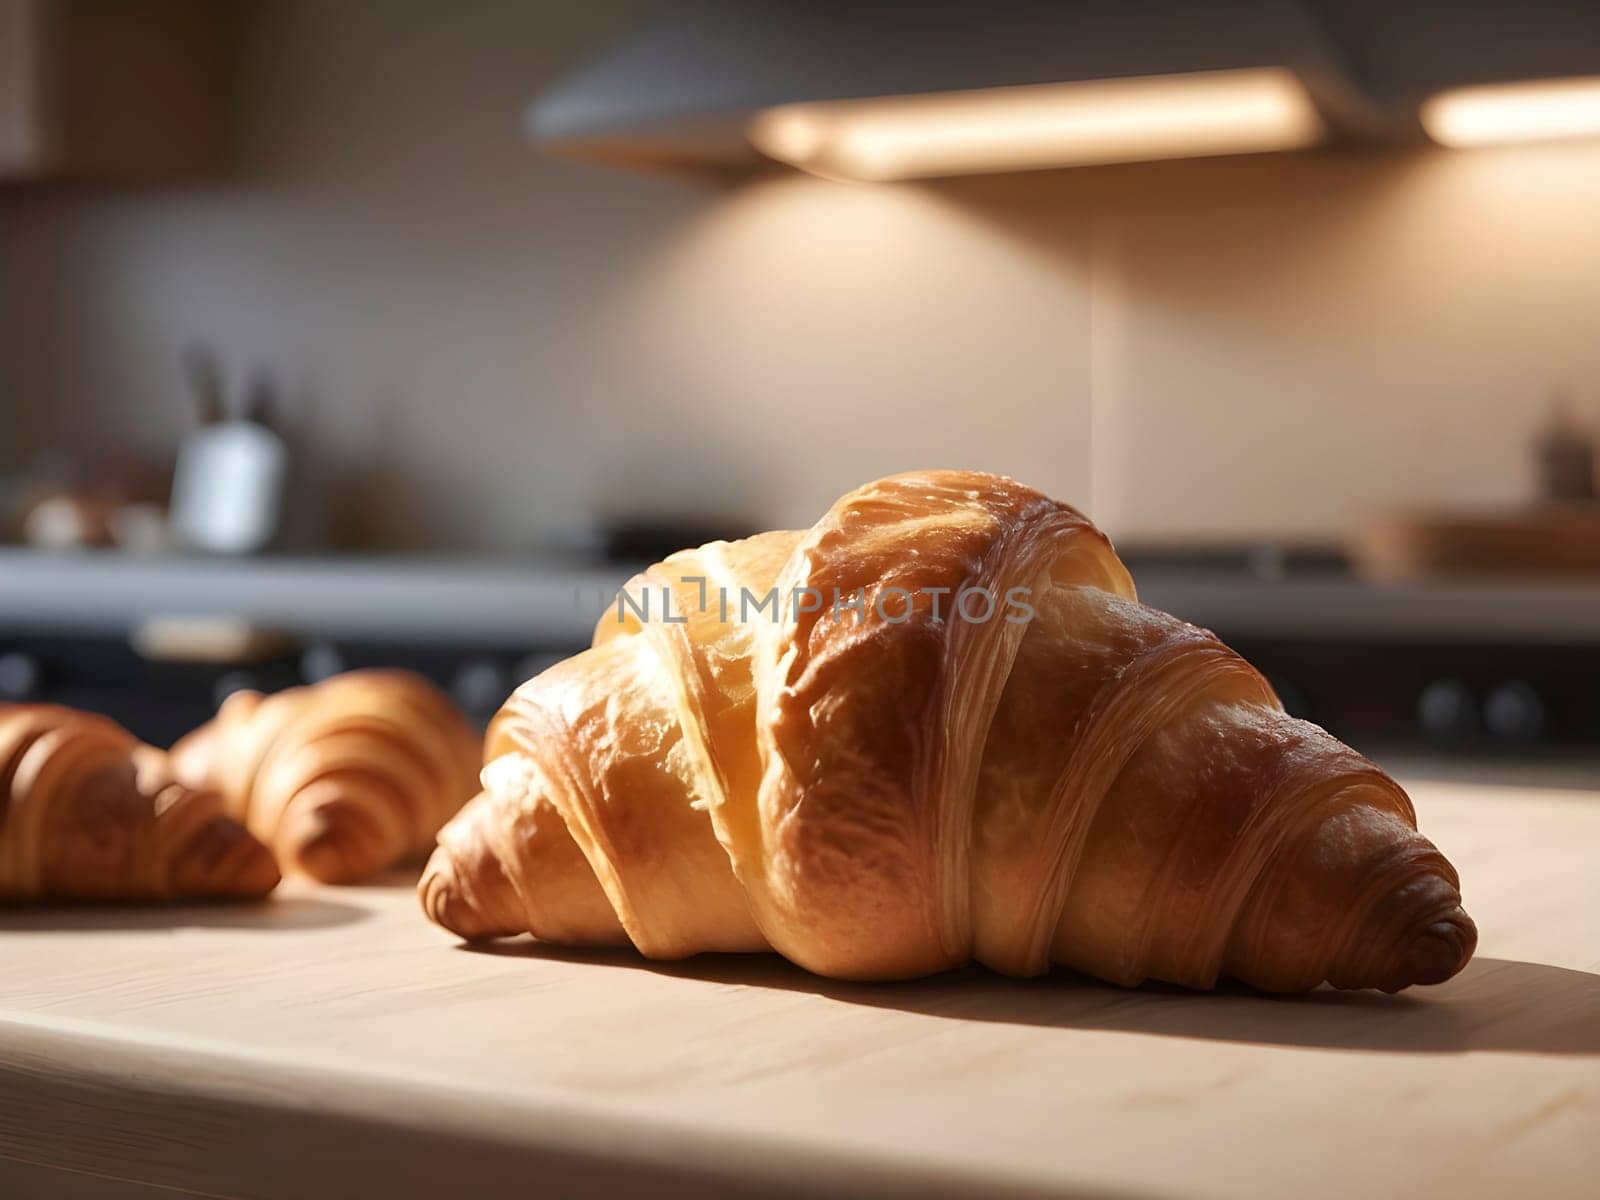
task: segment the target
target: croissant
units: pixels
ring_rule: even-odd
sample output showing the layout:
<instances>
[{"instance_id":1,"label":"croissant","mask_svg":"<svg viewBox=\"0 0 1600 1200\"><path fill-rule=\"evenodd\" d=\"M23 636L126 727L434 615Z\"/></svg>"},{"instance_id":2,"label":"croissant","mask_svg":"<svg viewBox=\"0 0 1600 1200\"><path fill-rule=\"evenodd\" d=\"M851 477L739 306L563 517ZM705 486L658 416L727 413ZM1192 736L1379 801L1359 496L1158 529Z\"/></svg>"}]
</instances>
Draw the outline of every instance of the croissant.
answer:
<instances>
[{"instance_id":1,"label":"croissant","mask_svg":"<svg viewBox=\"0 0 1600 1200\"><path fill-rule=\"evenodd\" d=\"M221 798L212 792L188 789L174 780L164 753L141 742L107 718L48 704L0 704L0 904L57 900L166 900L182 898L260 898L274 889L280 877L271 852L224 812Z\"/></svg>"},{"instance_id":2,"label":"croissant","mask_svg":"<svg viewBox=\"0 0 1600 1200\"><path fill-rule=\"evenodd\" d=\"M481 792L444 829L418 889L429 917L467 940L527 933L560 945L629 944L651 958L769 949L822 976L871 980L921 976L975 960L1010 976L1036 976L1058 963L1124 986L1152 979L1205 989L1224 976L1273 992L1439 983L1462 968L1477 942L1452 866L1417 830L1411 801L1390 777L1316 726L1287 716L1266 679L1211 634L1143 605L1107 538L1077 511L1005 477L937 470L889 477L842 497L809 532L774 532L678 553L633 579L598 624L592 647L521 686L490 725Z\"/></svg>"},{"instance_id":3,"label":"croissant","mask_svg":"<svg viewBox=\"0 0 1600 1200\"><path fill-rule=\"evenodd\" d=\"M474 793L482 753L479 738L453 704L432 683L404 671L353 671L316 684L267 695L247 690L230 694L212 721L175 744L171 754L178 777L193 786L216 788L232 812L275 851L284 868L327 882L344 883L365 879L404 860L424 856L441 825Z\"/></svg>"}]
</instances>

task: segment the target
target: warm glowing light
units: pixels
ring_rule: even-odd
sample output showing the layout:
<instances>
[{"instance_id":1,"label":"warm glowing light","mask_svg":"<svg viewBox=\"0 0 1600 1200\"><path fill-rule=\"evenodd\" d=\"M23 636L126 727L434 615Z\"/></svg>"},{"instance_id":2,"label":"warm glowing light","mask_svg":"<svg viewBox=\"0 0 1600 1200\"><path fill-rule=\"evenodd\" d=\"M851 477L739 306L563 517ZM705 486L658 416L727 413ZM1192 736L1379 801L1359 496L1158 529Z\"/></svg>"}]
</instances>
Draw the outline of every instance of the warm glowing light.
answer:
<instances>
[{"instance_id":1,"label":"warm glowing light","mask_svg":"<svg viewBox=\"0 0 1600 1200\"><path fill-rule=\"evenodd\" d=\"M1600 137L1600 77L1581 77L1465 87L1437 94L1424 103L1420 116L1426 132L1437 142L1447 146L1464 147L1526 141Z\"/></svg>"},{"instance_id":2,"label":"warm glowing light","mask_svg":"<svg viewBox=\"0 0 1600 1200\"><path fill-rule=\"evenodd\" d=\"M756 115L748 135L761 152L816 174L850 179L879 181L946 175L1294 149L1319 141L1324 127L1305 89L1293 73L1276 67L968 91L928 95L785 105Z\"/></svg>"}]
</instances>

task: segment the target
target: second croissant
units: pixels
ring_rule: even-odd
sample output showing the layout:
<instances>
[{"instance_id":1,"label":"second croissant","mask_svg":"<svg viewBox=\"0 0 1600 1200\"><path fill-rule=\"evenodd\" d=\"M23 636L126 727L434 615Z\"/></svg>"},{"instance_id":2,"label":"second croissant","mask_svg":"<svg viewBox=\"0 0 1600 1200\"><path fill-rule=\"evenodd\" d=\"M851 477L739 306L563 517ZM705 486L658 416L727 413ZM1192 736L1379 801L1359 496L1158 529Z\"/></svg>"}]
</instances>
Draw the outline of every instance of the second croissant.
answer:
<instances>
[{"instance_id":1,"label":"second croissant","mask_svg":"<svg viewBox=\"0 0 1600 1200\"><path fill-rule=\"evenodd\" d=\"M181 740L171 751L175 773L186 784L220 791L231 811L272 848L284 869L336 884L360 881L426 851L439 828L476 789L480 739L448 698L428 681L402 670L351 671L316 684L269 695L247 690L231 694L213 721Z\"/></svg>"}]
</instances>

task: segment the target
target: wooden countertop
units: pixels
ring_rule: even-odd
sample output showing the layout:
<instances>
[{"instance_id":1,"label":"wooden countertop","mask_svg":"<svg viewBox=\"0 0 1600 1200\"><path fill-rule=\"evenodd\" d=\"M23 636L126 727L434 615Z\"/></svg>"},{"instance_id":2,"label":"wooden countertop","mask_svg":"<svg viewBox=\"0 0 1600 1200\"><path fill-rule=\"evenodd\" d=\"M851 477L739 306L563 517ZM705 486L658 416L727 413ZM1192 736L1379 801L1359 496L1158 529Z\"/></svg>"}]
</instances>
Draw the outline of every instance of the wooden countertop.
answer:
<instances>
[{"instance_id":1,"label":"wooden countertop","mask_svg":"<svg viewBox=\"0 0 1600 1200\"><path fill-rule=\"evenodd\" d=\"M1241 1197L1592 1195L1600 1158L1600 793L1420 783L1412 788L1424 827L1457 863L1482 934L1479 956L1456 981L1396 997L1323 993L1296 1000L1108 988L1067 976L1020 984L975 971L908 985L842 985L814 979L774 959L713 958L652 965L630 954L557 955L526 944L469 952L423 921L406 884L339 890L293 885L263 907L37 911L0 917L0 1195L170 1195L164 1188L227 1196L453 1196L800 1192Z\"/></svg>"}]
</instances>

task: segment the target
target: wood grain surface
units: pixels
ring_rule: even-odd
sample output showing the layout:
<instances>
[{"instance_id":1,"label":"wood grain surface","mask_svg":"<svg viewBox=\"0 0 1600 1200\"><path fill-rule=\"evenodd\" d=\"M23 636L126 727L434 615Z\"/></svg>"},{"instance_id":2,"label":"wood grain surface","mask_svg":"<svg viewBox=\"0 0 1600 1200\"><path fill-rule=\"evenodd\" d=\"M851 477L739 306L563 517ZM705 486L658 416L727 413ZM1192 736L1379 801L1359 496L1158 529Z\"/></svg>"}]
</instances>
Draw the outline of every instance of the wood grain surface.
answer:
<instances>
[{"instance_id":1,"label":"wood grain surface","mask_svg":"<svg viewBox=\"0 0 1600 1200\"><path fill-rule=\"evenodd\" d=\"M240 1197L845 1194L1267 1197L1593 1195L1600 1154L1600 793L1433 783L1412 786L1424 828L1461 868L1467 905L1482 927L1479 958L1451 983L1394 997L1324 992L1300 999L1105 987L1070 975L1017 983L974 970L911 984L846 986L813 978L773 958L712 957L659 965L626 953L564 954L524 942L468 951L420 918L408 881L348 890L292 884L263 906L44 910L0 914L0 1196L137 1196L179 1192Z\"/></svg>"}]
</instances>

